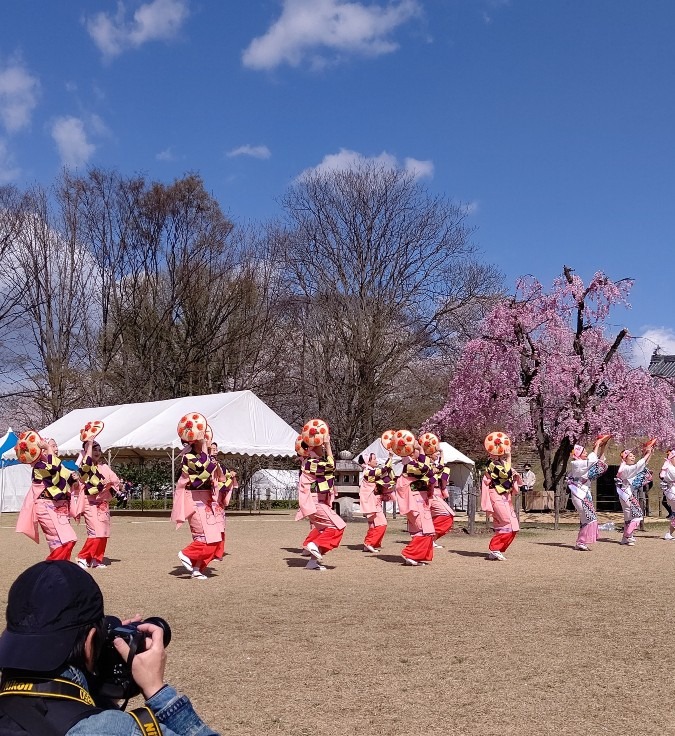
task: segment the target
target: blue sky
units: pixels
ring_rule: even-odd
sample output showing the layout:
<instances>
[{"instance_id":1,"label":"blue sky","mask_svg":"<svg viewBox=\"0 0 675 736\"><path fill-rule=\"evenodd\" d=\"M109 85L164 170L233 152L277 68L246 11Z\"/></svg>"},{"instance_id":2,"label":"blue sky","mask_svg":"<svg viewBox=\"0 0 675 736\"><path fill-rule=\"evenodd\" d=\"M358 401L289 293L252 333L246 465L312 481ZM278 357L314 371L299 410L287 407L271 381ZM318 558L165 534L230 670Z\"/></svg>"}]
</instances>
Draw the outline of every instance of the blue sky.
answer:
<instances>
[{"instance_id":1,"label":"blue sky","mask_svg":"<svg viewBox=\"0 0 675 736\"><path fill-rule=\"evenodd\" d=\"M626 325L634 336L647 335L640 350L647 358L656 343L675 354L675 320L672 309L675 161L675 4L669 0L386 0L150 0L119 3L90 0L4 0L0 6L0 183L51 183L65 164L73 169L94 165L167 181L196 170L235 221L276 217L285 188L307 167L345 165L364 156L411 169L431 191L464 203L485 259L498 264L510 285L520 273L531 273L548 284L566 263L584 277L603 269L613 278L635 277L631 311L616 313L616 324Z\"/></svg>"}]
</instances>

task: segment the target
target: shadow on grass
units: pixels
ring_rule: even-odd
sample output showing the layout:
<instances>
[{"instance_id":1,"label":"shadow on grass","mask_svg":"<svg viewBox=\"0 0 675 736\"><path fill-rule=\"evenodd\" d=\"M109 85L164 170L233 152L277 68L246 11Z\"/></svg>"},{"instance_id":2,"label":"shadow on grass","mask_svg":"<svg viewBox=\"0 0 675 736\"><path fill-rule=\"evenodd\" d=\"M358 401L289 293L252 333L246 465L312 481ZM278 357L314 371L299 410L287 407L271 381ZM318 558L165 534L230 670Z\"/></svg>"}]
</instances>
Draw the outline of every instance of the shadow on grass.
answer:
<instances>
[{"instance_id":1,"label":"shadow on grass","mask_svg":"<svg viewBox=\"0 0 675 736\"><path fill-rule=\"evenodd\" d=\"M378 554L372 554L368 557L375 559L388 563L403 564L403 560L400 555Z\"/></svg>"},{"instance_id":2,"label":"shadow on grass","mask_svg":"<svg viewBox=\"0 0 675 736\"><path fill-rule=\"evenodd\" d=\"M349 545L344 545L347 549L355 551L365 551L364 548L363 544L351 544Z\"/></svg>"},{"instance_id":3,"label":"shadow on grass","mask_svg":"<svg viewBox=\"0 0 675 736\"><path fill-rule=\"evenodd\" d=\"M293 568L303 568L307 565L308 559L299 558L286 558L285 560L288 567ZM323 560L320 564L328 570L334 570L335 566L325 564ZM316 570L309 570L313 572Z\"/></svg>"},{"instance_id":4,"label":"shadow on grass","mask_svg":"<svg viewBox=\"0 0 675 736\"><path fill-rule=\"evenodd\" d=\"M535 544L545 546L557 547L570 549L574 549L574 545L564 543L556 542L535 542Z\"/></svg>"},{"instance_id":5,"label":"shadow on grass","mask_svg":"<svg viewBox=\"0 0 675 736\"><path fill-rule=\"evenodd\" d=\"M487 559L487 552L482 552L463 550L447 550L452 554L454 554L466 557L475 557L480 558Z\"/></svg>"}]
</instances>

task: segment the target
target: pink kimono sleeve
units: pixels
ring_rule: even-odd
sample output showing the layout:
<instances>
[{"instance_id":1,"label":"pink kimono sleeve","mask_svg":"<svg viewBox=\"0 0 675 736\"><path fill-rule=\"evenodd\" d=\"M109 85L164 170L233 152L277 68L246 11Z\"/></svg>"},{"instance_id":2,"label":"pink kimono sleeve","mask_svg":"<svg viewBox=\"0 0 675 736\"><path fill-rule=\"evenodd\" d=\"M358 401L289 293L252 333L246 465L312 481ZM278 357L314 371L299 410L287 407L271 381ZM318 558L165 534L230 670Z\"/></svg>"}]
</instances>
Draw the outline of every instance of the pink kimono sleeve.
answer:
<instances>
[{"instance_id":1,"label":"pink kimono sleeve","mask_svg":"<svg viewBox=\"0 0 675 736\"><path fill-rule=\"evenodd\" d=\"M484 474L482 477L481 492L481 510L491 515L494 511L489 491L490 491L490 481L488 480L488 476Z\"/></svg>"},{"instance_id":2,"label":"pink kimono sleeve","mask_svg":"<svg viewBox=\"0 0 675 736\"><path fill-rule=\"evenodd\" d=\"M25 497L17 519L16 532L25 534L36 543L39 543L38 523L35 508L35 496L32 484Z\"/></svg>"}]
</instances>

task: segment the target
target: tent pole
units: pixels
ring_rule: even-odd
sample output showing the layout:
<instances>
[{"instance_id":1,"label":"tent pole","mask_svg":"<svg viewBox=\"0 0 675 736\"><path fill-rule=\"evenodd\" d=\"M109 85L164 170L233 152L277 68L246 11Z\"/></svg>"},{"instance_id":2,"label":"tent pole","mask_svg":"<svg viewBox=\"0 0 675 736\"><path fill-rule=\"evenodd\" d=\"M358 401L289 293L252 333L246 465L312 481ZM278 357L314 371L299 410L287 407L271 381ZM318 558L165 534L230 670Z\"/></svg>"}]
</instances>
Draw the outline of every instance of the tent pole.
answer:
<instances>
[{"instance_id":1,"label":"tent pole","mask_svg":"<svg viewBox=\"0 0 675 736\"><path fill-rule=\"evenodd\" d=\"M173 446L171 449L171 473L170 475L172 483L172 486L175 486L175 449ZM164 508L166 511L167 505L167 494L165 489L164 496Z\"/></svg>"}]
</instances>

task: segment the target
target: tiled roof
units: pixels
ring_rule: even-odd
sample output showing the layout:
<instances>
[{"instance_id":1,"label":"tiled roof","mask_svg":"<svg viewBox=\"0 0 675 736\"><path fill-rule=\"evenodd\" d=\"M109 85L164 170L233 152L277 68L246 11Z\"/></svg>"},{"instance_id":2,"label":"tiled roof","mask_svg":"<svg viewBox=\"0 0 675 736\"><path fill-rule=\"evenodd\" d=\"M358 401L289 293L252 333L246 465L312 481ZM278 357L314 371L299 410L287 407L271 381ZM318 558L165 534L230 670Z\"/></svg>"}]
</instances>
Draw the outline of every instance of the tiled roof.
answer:
<instances>
[{"instance_id":1,"label":"tiled roof","mask_svg":"<svg viewBox=\"0 0 675 736\"><path fill-rule=\"evenodd\" d=\"M648 369L650 375L666 378L675 378L675 355L661 355L653 354Z\"/></svg>"}]
</instances>

